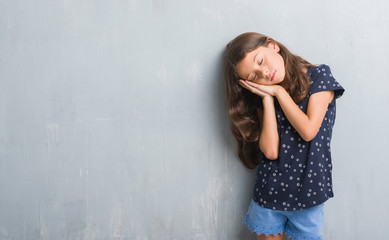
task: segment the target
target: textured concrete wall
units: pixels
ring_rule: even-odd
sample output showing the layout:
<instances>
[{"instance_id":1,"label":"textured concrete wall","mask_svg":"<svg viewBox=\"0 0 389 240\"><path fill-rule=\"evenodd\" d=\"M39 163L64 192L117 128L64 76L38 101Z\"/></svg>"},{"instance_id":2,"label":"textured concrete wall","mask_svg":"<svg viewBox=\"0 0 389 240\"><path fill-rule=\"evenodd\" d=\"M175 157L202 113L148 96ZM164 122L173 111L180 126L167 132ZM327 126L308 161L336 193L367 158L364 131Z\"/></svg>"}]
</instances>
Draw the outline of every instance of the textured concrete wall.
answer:
<instances>
[{"instance_id":1,"label":"textured concrete wall","mask_svg":"<svg viewBox=\"0 0 389 240\"><path fill-rule=\"evenodd\" d=\"M236 144L230 132L226 109L226 95L221 69L221 55L227 42L242 32L255 31L269 35L313 63L330 65L336 79L346 88L346 93L339 101L333 140L334 189L335 197L327 202L325 208L325 239L384 239L388 222L388 181L389 131L387 123L389 97L387 93L389 80L385 72L388 68L389 34L387 28L389 3L385 1L305 1L201 0L197 1L157 0L102 1L84 0L48 1L0 0L0 239L108 239L112 240L127 239L256 239L242 224L251 196L256 171L246 170L236 157Z\"/></svg>"}]
</instances>

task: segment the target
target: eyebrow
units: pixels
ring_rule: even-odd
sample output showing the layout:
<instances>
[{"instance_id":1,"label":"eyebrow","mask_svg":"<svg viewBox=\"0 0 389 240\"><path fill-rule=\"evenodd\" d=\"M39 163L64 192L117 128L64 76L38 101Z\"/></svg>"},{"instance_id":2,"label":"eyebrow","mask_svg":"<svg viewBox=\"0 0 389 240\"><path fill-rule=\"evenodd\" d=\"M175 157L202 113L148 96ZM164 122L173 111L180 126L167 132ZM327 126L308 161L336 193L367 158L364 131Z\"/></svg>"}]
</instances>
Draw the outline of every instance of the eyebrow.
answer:
<instances>
[{"instance_id":1,"label":"eyebrow","mask_svg":"<svg viewBox=\"0 0 389 240\"><path fill-rule=\"evenodd\" d=\"M255 58L259 55L259 53L255 55L253 59L253 62L255 62ZM247 80L249 76L251 73L250 73L246 76L246 80Z\"/></svg>"}]
</instances>

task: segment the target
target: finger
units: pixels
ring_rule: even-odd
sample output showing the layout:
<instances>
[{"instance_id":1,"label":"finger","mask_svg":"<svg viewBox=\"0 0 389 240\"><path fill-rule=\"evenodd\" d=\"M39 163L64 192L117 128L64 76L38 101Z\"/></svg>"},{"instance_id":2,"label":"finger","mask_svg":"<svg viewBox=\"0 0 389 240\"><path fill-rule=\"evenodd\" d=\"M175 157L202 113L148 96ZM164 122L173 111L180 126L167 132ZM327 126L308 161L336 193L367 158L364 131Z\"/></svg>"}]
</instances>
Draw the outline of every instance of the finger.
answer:
<instances>
[{"instance_id":1,"label":"finger","mask_svg":"<svg viewBox=\"0 0 389 240\"><path fill-rule=\"evenodd\" d=\"M244 87L248 89L250 86L243 80L239 80L239 84L243 87Z\"/></svg>"},{"instance_id":2,"label":"finger","mask_svg":"<svg viewBox=\"0 0 389 240\"><path fill-rule=\"evenodd\" d=\"M245 82L242 82L241 85L245 88L251 91L255 90L254 89L253 87L249 85Z\"/></svg>"},{"instance_id":3,"label":"finger","mask_svg":"<svg viewBox=\"0 0 389 240\"><path fill-rule=\"evenodd\" d=\"M246 83L243 83L245 88L251 92L255 94L257 94L261 92L263 92L259 90L254 87L251 86Z\"/></svg>"},{"instance_id":4,"label":"finger","mask_svg":"<svg viewBox=\"0 0 389 240\"><path fill-rule=\"evenodd\" d=\"M247 81L245 81L245 85L249 88L254 89L260 89L260 86L262 85L258 85L258 84Z\"/></svg>"},{"instance_id":5,"label":"finger","mask_svg":"<svg viewBox=\"0 0 389 240\"><path fill-rule=\"evenodd\" d=\"M251 87L254 88L264 91L265 87L264 89L264 85L262 85L252 82L246 81L246 84Z\"/></svg>"},{"instance_id":6,"label":"finger","mask_svg":"<svg viewBox=\"0 0 389 240\"><path fill-rule=\"evenodd\" d=\"M261 96L268 95L269 95L269 93L260 87L263 86L255 83L250 84L252 83L248 81L242 81L242 83L245 87L246 88L253 93Z\"/></svg>"},{"instance_id":7,"label":"finger","mask_svg":"<svg viewBox=\"0 0 389 240\"><path fill-rule=\"evenodd\" d=\"M238 81L240 85L241 83L241 85L245 83L246 82L242 79L238 79L240 80Z\"/></svg>"},{"instance_id":8,"label":"finger","mask_svg":"<svg viewBox=\"0 0 389 240\"><path fill-rule=\"evenodd\" d=\"M261 96L268 95L268 93L259 88L257 88L261 86L261 85L248 81L241 79L239 81L241 85L253 93Z\"/></svg>"},{"instance_id":9,"label":"finger","mask_svg":"<svg viewBox=\"0 0 389 240\"><path fill-rule=\"evenodd\" d=\"M257 86L261 86L258 84L253 82L247 81L246 82L247 84L254 87Z\"/></svg>"},{"instance_id":10,"label":"finger","mask_svg":"<svg viewBox=\"0 0 389 240\"><path fill-rule=\"evenodd\" d=\"M240 82L246 86L252 86L248 83L251 83L249 81L245 80L240 80L242 81Z\"/></svg>"}]
</instances>

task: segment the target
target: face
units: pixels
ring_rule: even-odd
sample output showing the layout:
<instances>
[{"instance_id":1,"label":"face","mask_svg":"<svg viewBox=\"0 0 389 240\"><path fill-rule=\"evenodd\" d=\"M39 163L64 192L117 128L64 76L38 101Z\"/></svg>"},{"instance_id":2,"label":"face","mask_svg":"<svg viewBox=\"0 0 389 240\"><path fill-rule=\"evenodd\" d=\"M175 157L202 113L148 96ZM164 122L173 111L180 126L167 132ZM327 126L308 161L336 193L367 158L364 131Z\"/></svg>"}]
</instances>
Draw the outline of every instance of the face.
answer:
<instances>
[{"instance_id":1,"label":"face","mask_svg":"<svg viewBox=\"0 0 389 240\"><path fill-rule=\"evenodd\" d=\"M276 43L270 42L267 47L261 46L252 51L247 53L245 57L237 64L236 68L238 76L242 79L254 82L258 84L265 85L272 85L280 83L284 80L285 70L284 61L282 57L279 53L279 47Z\"/></svg>"}]
</instances>

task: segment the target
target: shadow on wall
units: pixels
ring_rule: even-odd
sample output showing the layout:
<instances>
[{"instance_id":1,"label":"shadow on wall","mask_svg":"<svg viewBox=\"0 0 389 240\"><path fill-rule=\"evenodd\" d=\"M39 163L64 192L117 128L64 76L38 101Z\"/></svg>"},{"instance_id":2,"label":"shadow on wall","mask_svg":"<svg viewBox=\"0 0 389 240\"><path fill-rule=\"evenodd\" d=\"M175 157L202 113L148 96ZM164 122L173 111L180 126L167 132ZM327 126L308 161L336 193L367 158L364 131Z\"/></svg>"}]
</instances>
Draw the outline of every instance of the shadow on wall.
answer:
<instances>
[{"instance_id":1,"label":"shadow on wall","mask_svg":"<svg viewBox=\"0 0 389 240\"><path fill-rule=\"evenodd\" d=\"M237 154L237 143L231 132L227 106L227 96L223 68L223 57L225 50L224 46L219 53L217 59L219 60L214 66L217 70L211 72L215 74L209 78L214 79L212 87L212 92L215 100L210 104L216 104L212 108L218 111L213 118L216 122L212 125L218 128L219 135L217 139L225 146L224 150L229 157L227 159L228 163L224 163L230 166L230 165L237 166L231 161L237 161L239 162L238 166L242 168L243 172L245 172L245 177L249 176L251 177L250 184L245 185L245 187L241 192L248 193L237 197L240 198L239 204L241 204L235 208L238 214L234 215L230 215L235 219L230 219L234 224L232 225L235 229L231 232L236 232L236 236L226 236L230 239L255 239L257 234L249 232L248 228L243 225L243 220L252 197L252 190L254 185L255 175L255 170L251 170L245 167L238 157ZM231 183L235 182L234 179L229 179L227 183ZM224 158L220 158L221 161L224 161Z\"/></svg>"}]
</instances>

